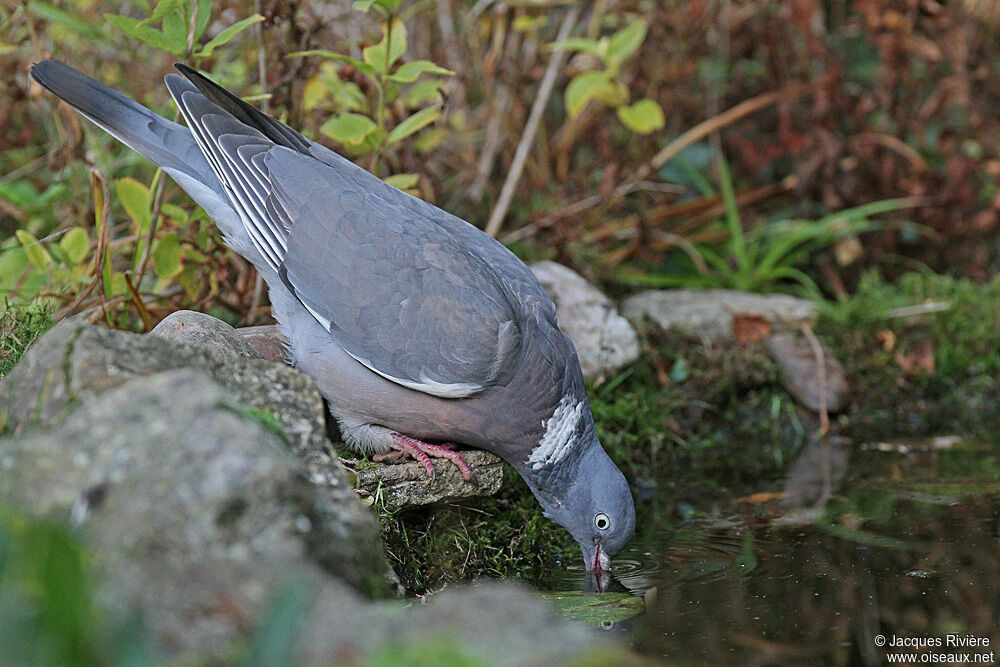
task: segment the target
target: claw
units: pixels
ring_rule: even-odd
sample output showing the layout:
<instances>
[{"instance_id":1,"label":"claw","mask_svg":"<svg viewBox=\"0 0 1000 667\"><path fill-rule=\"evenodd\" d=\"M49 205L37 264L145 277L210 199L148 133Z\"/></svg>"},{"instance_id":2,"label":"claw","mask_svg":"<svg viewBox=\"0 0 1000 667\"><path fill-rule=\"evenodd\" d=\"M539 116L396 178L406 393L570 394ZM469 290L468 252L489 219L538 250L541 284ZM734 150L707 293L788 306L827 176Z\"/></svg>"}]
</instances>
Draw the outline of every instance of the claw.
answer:
<instances>
[{"instance_id":1,"label":"claw","mask_svg":"<svg viewBox=\"0 0 1000 667\"><path fill-rule=\"evenodd\" d=\"M449 448L450 443L443 445L434 445L394 432L391 436L395 446L401 451L408 454L423 464L430 478L435 479L435 469L429 457L448 459L458 468L463 478L478 485L477 481L471 468L458 453Z\"/></svg>"}]
</instances>

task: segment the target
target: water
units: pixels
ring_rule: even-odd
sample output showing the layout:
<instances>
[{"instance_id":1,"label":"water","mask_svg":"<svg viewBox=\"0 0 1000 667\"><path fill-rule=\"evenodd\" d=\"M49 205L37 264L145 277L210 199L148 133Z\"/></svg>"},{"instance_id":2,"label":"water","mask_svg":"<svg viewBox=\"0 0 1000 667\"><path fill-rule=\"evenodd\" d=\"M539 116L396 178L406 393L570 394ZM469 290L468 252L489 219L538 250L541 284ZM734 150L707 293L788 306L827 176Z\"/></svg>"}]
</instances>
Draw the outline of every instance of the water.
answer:
<instances>
[{"instance_id":1,"label":"water","mask_svg":"<svg viewBox=\"0 0 1000 667\"><path fill-rule=\"evenodd\" d=\"M992 664L1000 658L1000 489L994 469L1000 454L995 446L948 447L945 453L910 443L907 449L872 450L852 461L852 474L822 512L787 511L776 501L742 505L736 512L731 502L703 517L645 531L616 561L606 591L643 599L633 613L598 620L595 625L624 639L636 652L678 664L796 664L885 665L888 653L912 651L950 654L945 660L980 660ZM594 589L582 567L560 571L555 586L563 590Z\"/></svg>"}]
</instances>

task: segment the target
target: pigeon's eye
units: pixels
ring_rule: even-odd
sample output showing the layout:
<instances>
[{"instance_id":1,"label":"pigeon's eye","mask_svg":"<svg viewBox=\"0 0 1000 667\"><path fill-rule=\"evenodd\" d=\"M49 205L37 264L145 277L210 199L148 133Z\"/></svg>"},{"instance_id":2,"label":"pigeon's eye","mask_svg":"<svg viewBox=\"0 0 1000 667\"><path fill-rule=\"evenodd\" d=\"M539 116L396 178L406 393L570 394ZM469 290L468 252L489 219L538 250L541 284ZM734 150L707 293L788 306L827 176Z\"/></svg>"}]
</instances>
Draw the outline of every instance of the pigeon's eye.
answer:
<instances>
[{"instance_id":1,"label":"pigeon's eye","mask_svg":"<svg viewBox=\"0 0 1000 667\"><path fill-rule=\"evenodd\" d=\"M595 515L594 522L596 528L603 531L609 529L611 525L611 520L605 513L599 513Z\"/></svg>"}]
</instances>

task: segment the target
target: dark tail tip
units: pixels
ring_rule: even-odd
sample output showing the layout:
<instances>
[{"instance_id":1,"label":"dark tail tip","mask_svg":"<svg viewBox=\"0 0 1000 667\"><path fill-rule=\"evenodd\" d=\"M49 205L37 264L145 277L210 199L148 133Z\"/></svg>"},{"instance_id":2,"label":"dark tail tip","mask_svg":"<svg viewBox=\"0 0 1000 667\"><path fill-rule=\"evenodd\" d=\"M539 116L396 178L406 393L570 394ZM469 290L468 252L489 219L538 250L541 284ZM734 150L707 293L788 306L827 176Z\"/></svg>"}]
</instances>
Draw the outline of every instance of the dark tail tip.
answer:
<instances>
[{"instance_id":1,"label":"dark tail tip","mask_svg":"<svg viewBox=\"0 0 1000 667\"><path fill-rule=\"evenodd\" d=\"M48 88L47 82L51 81L61 67L66 68L67 66L60 62L55 60L46 60L32 64L30 71L30 75L36 82L45 87Z\"/></svg>"}]
</instances>

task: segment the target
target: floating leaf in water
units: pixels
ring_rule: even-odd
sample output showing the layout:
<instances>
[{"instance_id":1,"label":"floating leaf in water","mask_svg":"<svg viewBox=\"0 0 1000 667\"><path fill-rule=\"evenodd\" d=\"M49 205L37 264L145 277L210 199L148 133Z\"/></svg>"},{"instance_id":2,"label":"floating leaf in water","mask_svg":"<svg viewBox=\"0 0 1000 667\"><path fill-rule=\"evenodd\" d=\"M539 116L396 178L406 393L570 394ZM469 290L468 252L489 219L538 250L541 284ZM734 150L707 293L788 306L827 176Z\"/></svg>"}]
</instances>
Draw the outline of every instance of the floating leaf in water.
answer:
<instances>
[{"instance_id":1,"label":"floating leaf in water","mask_svg":"<svg viewBox=\"0 0 1000 667\"><path fill-rule=\"evenodd\" d=\"M610 622L612 623L636 616L644 612L643 599L624 593L609 593L597 595L571 591L564 592L547 592L541 594L543 598L551 602L561 616L594 625L599 625Z\"/></svg>"}]
</instances>

